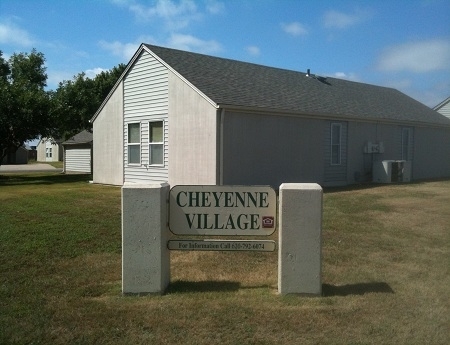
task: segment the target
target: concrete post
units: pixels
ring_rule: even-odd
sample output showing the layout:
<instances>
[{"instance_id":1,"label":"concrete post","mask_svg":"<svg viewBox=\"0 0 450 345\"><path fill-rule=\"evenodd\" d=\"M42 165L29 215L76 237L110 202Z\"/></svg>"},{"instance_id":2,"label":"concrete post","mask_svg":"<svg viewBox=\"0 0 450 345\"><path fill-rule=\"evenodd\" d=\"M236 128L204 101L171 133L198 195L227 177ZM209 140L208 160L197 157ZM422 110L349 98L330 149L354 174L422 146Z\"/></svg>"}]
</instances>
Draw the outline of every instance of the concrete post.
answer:
<instances>
[{"instance_id":1,"label":"concrete post","mask_svg":"<svg viewBox=\"0 0 450 345\"><path fill-rule=\"evenodd\" d=\"M322 218L322 189L318 184L310 183L285 183L280 186L279 201L279 226L278 293L283 294L296 294L321 295L322 290L321 273L321 240Z\"/></svg>"},{"instance_id":2,"label":"concrete post","mask_svg":"<svg viewBox=\"0 0 450 345\"><path fill-rule=\"evenodd\" d=\"M170 256L167 246L168 236L168 207L167 203L169 190L169 184L144 185L134 184L126 184L122 188L122 294L133 294L164 293L170 282Z\"/></svg>"}]
</instances>

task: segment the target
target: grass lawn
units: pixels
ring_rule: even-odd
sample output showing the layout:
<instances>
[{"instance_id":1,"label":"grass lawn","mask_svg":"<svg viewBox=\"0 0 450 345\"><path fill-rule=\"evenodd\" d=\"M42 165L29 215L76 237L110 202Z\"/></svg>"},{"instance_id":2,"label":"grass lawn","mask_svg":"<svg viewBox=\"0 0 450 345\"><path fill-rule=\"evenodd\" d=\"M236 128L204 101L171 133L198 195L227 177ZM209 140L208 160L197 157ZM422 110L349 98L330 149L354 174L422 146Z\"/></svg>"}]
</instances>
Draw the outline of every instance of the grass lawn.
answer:
<instances>
[{"instance_id":1,"label":"grass lawn","mask_svg":"<svg viewBox=\"0 0 450 345\"><path fill-rule=\"evenodd\" d=\"M225 252L171 252L171 284L165 296L125 297L121 296L121 189L116 187L88 184L89 176L53 174L0 175L0 344L439 344L450 343L449 314L450 278L450 181L423 182L414 184L374 186L326 190L324 196L323 235L323 297L278 296L277 291L277 253Z\"/></svg>"}]
</instances>

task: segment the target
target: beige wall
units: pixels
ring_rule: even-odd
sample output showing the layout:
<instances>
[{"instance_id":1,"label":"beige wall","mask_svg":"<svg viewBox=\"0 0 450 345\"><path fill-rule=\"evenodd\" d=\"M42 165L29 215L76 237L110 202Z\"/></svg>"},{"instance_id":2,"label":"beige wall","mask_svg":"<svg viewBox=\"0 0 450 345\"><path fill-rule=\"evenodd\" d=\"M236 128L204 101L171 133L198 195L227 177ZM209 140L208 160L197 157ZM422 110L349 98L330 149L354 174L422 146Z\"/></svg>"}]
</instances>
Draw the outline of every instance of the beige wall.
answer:
<instances>
[{"instance_id":1,"label":"beige wall","mask_svg":"<svg viewBox=\"0 0 450 345\"><path fill-rule=\"evenodd\" d=\"M39 142L36 148L37 152L37 161L39 162L54 161L62 161L63 159L63 150L61 144L53 143L52 144L52 139L44 138L42 138ZM52 155L51 159L47 159L46 154L46 148L49 144L50 145L52 149Z\"/></svg>"},{"instance_id":2,"label":"beige wall","mask_svg":"<svg viewBox=\"0 0 450 345\"><path fill-rule=\"evenodd\" d=\"M123 185L123 83L121 83L98 115L93 124L93 179L94 183L110 184L115 185Z\"/></svg>"},{"instance_id":3,"label":"beige wall","mask_svg":"<svg viewBox=\"0 0 450 345\"><path fill-rule=\"evenodd\" d=\"M169 74L169 158L170 162L169 169L169 181L170 185L184 184L203 184L208 185L217 183L217 151L216 147L217 139L217 112L216 108L184 81L171 72Z\"/></svg>"}]
</instances>

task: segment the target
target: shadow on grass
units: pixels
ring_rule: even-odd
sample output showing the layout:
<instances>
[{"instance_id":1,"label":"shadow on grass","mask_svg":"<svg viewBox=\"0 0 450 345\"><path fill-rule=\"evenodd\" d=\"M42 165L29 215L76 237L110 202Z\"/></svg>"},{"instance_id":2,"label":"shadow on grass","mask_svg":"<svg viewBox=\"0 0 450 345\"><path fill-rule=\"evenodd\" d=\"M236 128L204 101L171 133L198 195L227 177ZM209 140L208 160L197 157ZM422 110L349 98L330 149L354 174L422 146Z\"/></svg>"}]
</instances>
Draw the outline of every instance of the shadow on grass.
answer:
<instances>
[{"instance_id":1,"label":"shadow on grass","mask_svg":"<svg viewBox=\"0 0 450 345\"><path fill-rule=\"evenodd\" d=\"M350 284L338 286L327 284L322 284L322 292L324 297L338 296L361 295L372 293L395 293L392 289L387 283L383 282L373 282L371 283L362 283Z\"/></svg>"},{"instance_id":2,"label":"shadow on grass","mask_svg":"<svg viewBox=\"0 0 450 345\"><path fill-rule=\"evenodd\" d=\"M0 186L31 185L47 185L59 183L63 183L86 182L92 179L92 175L86 174L73 174L51 173L43 173L21 174L13 173L15 174L6 174L0 175Z\"/></svg>"},{"instance_id":3,"label":"shadow on grass","mask_svg":"<svg viewBox=\"0 0 450 345\"><path fill-rule=\"evenodd\" d=\"M218 281L203 281L199 282L181 281L175 281L169 285L167 293L181 293L204 292L228 292L235 291L239 290L240 286L240 282Z\"/></svg>"}]
</instances>

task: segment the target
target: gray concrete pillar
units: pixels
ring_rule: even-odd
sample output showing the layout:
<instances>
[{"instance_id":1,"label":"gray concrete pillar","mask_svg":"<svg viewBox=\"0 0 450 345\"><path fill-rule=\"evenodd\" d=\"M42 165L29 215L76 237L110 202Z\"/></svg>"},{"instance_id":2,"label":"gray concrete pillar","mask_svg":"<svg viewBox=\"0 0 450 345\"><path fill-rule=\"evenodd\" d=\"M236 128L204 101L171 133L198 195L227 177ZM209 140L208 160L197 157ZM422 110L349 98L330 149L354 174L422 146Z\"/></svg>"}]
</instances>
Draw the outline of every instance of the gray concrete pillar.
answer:
<instances>
[{"instance_id":1,"label":"gray concrete pillar","mask_svg":"<svg viewBox=\"0 0 450 345\"><path fill-rule=\"evenodd\" d=\"M142 185L138 184L127 184L122 187L122 293L127 294L143 294L154 293L163 294L170 282L170 256L167 246L168 236L168 201L169 184Z\"/></svg>"},{"instance_id":2,"label":"gray concrete pillar","mask_svg":"<svg viewBox=\"0 0 450 345\"><path fill-rule=\"evenodd\" d=\"M283 295L290 294L322 295L321 269L321 240L322 218L322 189L318 184L310 183L285 183L280 186L279 199L279 236L278 281L278 292Z\"/></svg>"}]
</instances>

